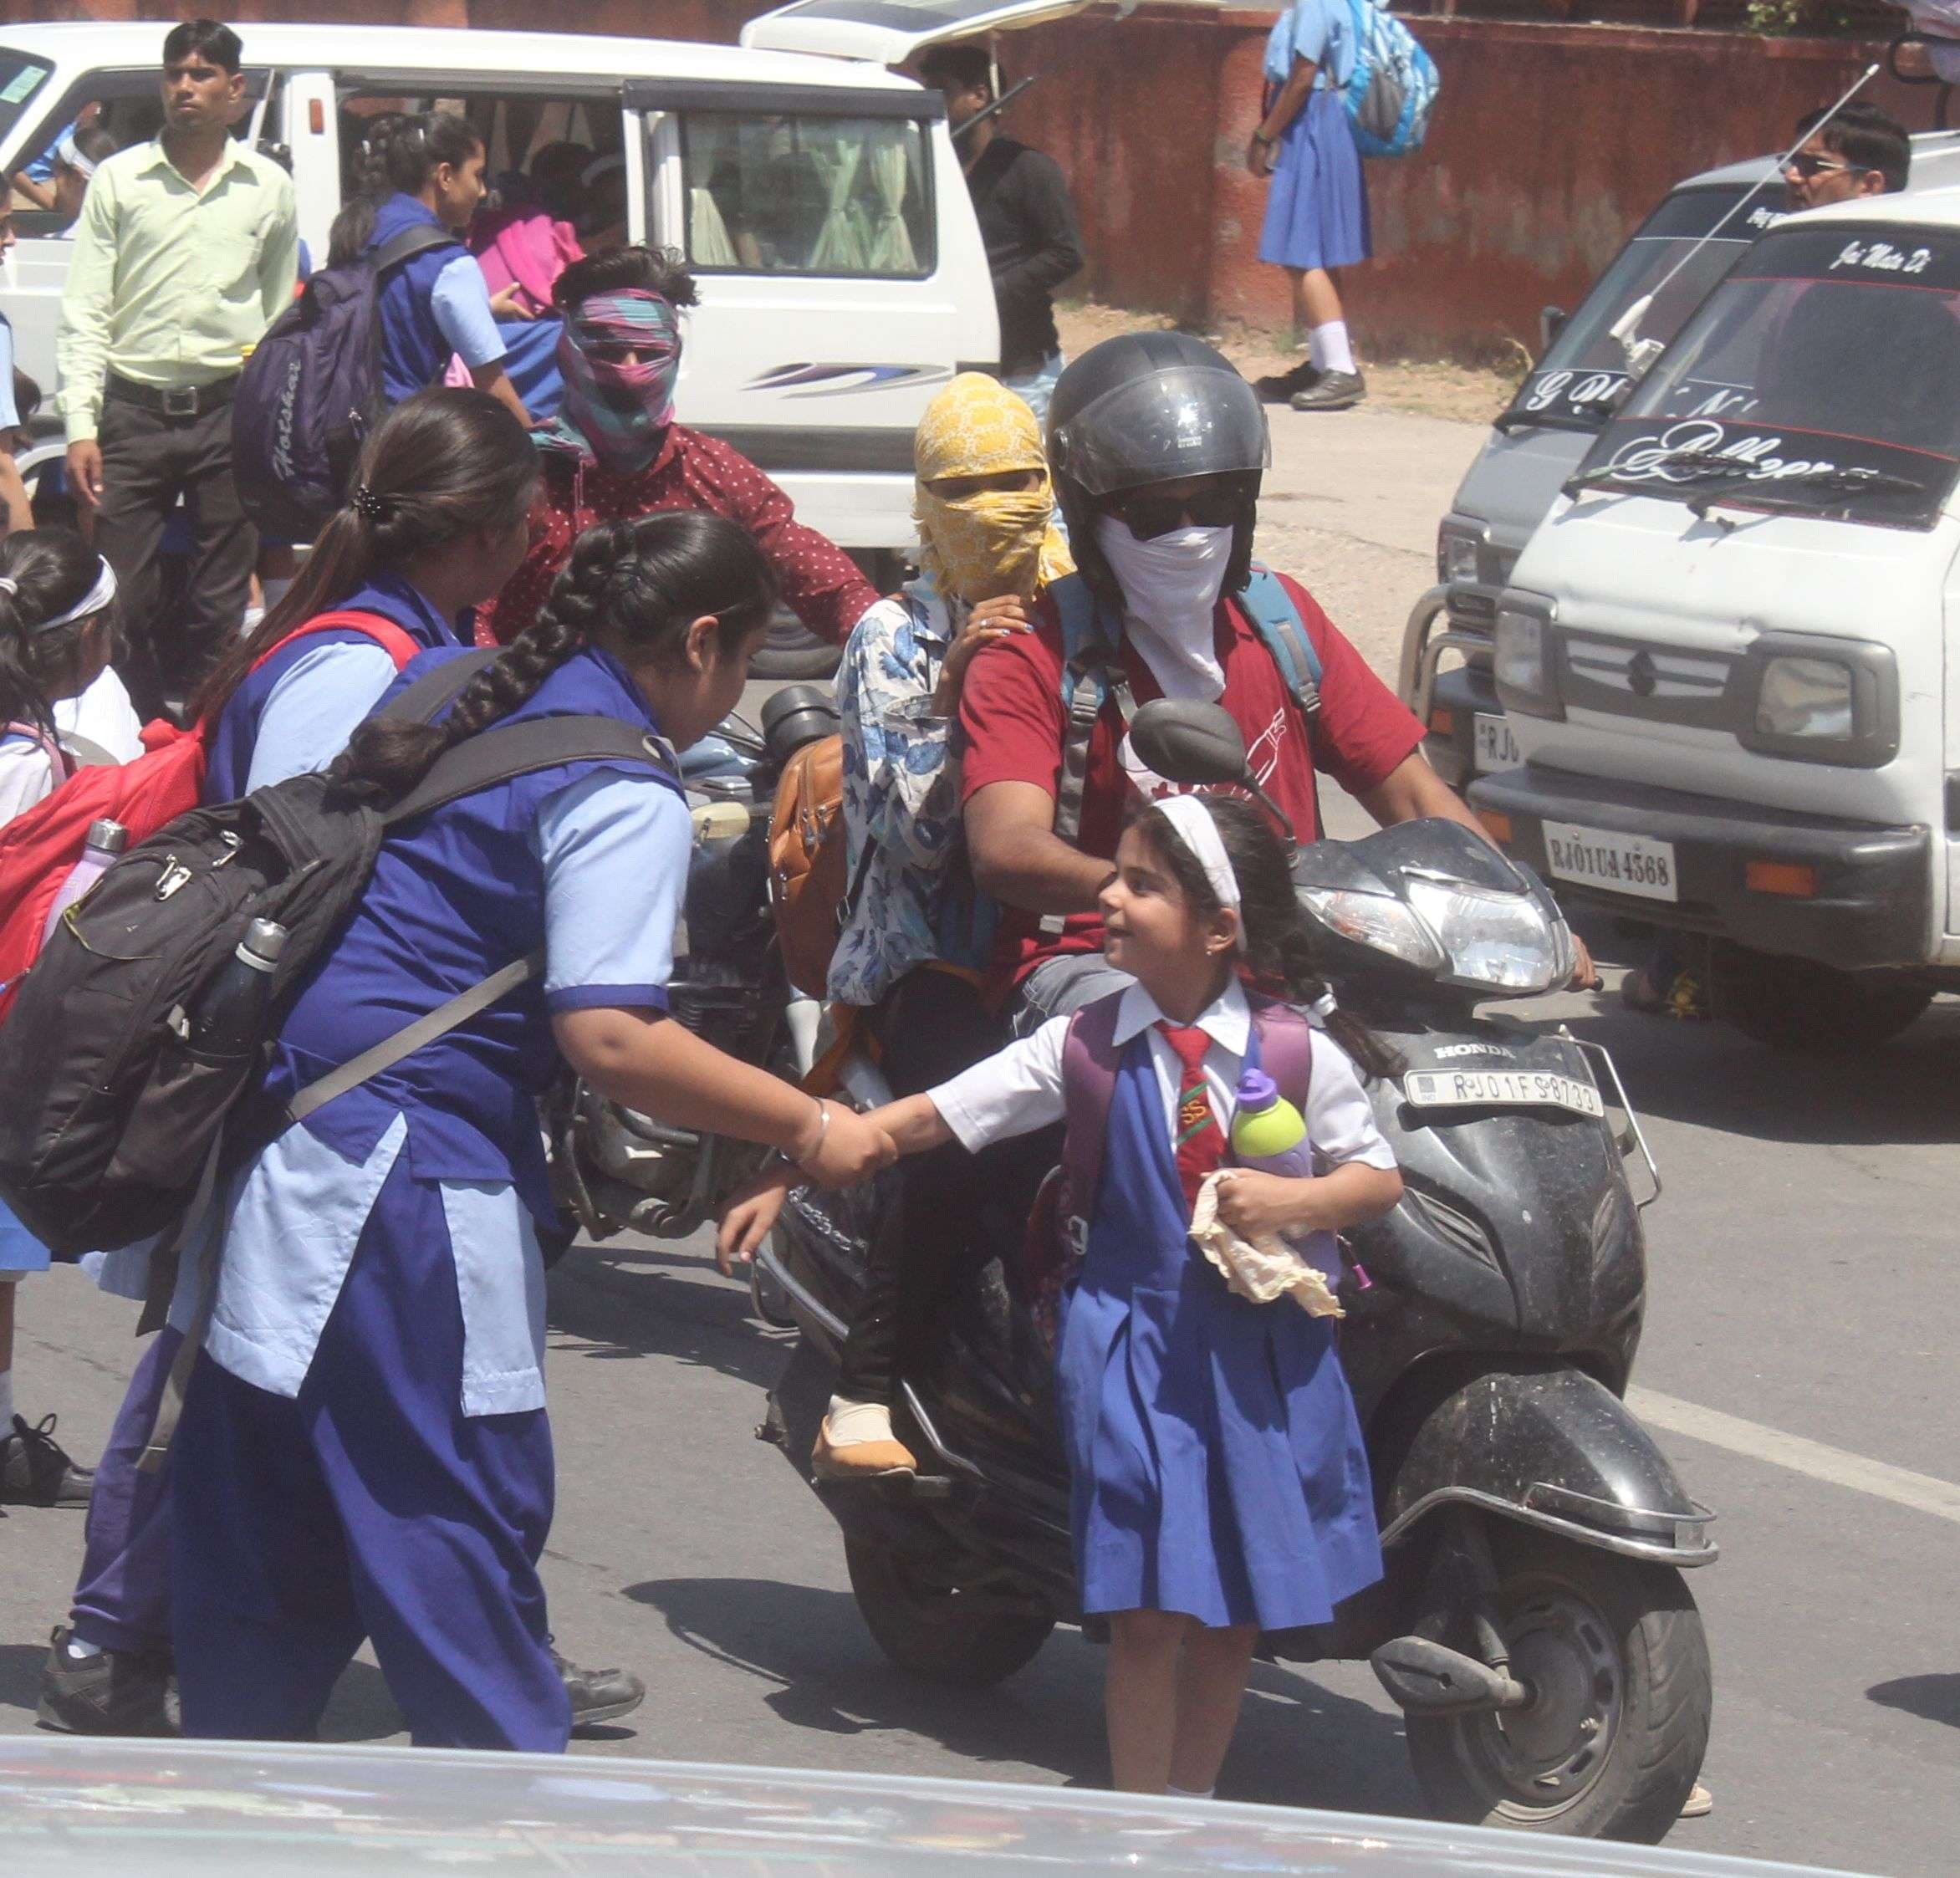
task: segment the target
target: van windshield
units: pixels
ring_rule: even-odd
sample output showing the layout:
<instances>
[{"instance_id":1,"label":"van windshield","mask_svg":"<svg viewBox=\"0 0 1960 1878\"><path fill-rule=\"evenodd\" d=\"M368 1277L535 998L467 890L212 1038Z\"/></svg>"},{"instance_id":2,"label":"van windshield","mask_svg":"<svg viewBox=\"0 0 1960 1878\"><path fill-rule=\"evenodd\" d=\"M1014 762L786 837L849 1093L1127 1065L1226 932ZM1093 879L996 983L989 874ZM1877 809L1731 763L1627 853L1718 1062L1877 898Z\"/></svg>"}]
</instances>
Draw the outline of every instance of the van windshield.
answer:
<instances>
[{"instance_id":1,"label":"van windshield","mask_svg":"<svg viewBox=\"0 0 1960 1878\"><path fill-rule=\"evenodd\" d=\"M1767 237L1708 300L1595 445L1578 478L1692 501L1720 487L1721 499L1909 526L1931 526L1960 468L1960 237L1948 231L1870 223L1783 231Z\"/></svg>"},{"instance_id":2,"label":"van windshield","mask_svg":"<svg viewBox=\"0 0 1960 1878\"><path fill-rule=\"evenodd\" d=\"M0 47L0 142L11 135L26 108L47 82L53 68L45 61ZM39 153L31 151L22 154L31 156Z\"/></svg>"},{"instance_id":3,"label":"van windshield","mask_svg":"<svg viewBox=\"0 0 1960 1878\"><path fill-rule=\"evenodd\" d=\"M1537 426L1596 431L1607 419L1630 384L1628 350L1610 329L1643 295L1656 296L1631 339L1667 343L1757 237L1782 213L1782 186L1773 183L1682 267L1697 242L1723 222L1747 193L1747 183L1679 190L1668 197L1636 232L1599 279L1513 399L1499 425L1508 432Z\"/></svg>"}]
</instances>

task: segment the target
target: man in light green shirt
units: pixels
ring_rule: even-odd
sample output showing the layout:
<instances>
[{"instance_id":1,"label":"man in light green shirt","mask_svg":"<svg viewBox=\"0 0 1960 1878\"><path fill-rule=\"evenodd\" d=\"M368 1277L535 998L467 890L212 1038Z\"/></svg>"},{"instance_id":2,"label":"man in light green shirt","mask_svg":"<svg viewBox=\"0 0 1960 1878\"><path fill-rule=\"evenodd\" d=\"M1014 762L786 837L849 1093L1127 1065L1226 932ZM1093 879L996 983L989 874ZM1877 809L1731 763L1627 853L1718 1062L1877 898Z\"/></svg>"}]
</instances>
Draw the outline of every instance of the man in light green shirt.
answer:
<instances>
[{"instance_id":1,"label":"man in light green shirt","mask_svg":"<svg viewBox=\"0 0 1960 1878\"><path fill-rule=\"evenodd\" d=\"M140 709L148 715L186 698L241 627L258 544L232 482L229 407L244 359L292 298L297 274L298 232L292 181L279 166L232 139L229 129L245 101L241 43L228 26L199 19L174 28L165 41L162 89L166 125L156 140L107 159L90 181L63 299L57 348L70 483L98 512L95 543L116 571L130 656L125 675ZM166 661L156 642L157 563L164 528L181 496L187 506L194 539L182 647Z\"/></svg>"}]
</instances>

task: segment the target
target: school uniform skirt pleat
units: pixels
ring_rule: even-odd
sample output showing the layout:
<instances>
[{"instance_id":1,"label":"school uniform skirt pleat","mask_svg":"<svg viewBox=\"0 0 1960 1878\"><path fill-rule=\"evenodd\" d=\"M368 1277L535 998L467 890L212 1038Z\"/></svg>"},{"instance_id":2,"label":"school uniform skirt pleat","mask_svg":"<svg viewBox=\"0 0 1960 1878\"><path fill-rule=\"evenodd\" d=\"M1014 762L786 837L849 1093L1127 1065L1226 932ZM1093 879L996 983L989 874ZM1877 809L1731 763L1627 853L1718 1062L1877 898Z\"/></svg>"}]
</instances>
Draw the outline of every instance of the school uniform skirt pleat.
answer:
<instances>
[{"instance_id":1,"label":"school uniform skirt pleat","mask_svg":"<svg viewBox=\"0 0 1960 1878\"><path fill-rule=\"evenodd\" d=\"M173 1451L174 1619L184 1733L197 1738L310 1738L339 1675L366 1637L417 1744L557 1751L569 1734L569 1702L549 1650L544 1595L536 1569L550 1524L554 1486L550 1431L543 1409L468 1418L461 1409L465 1327L440 1185L415 1179L404 1154L380 1188L297 1398L255 1387L201 1355Z\"/></svg>"},{"instance_id":2,"label":"school uniform skirt pleat","mask_svg":"<svg viewBox=\"0 0 1960 1878\"><path fill-rule=\"evenodd\" d=\"M1260 261L1294 269L1335 268L1360 263L1372 255L1370 219L1362 165L1340 97L1332 90L1315 89L1282 138L1270 183L1258 257Z\"/></svg>"}]
</instances>

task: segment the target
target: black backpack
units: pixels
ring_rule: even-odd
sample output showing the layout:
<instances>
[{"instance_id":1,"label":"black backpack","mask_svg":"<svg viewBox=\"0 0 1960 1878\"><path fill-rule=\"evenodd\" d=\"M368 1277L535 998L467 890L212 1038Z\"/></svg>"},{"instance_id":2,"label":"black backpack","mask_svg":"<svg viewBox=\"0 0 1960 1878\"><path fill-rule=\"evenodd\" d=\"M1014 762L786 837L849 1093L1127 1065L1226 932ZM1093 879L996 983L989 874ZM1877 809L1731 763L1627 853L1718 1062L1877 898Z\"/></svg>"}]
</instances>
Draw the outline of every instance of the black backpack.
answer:
<instances>
[{"instance_id":1,"label":"black backpack","mask_svg":"<svg viewBox=\"0 0 1960 1878\"><path fill-rule=\"evenodd\" d=\"M379 293L388 272L430 248L459 245L455 236L431 223L416 223L352 263L314 272L293 304L275 319L246 360L232 403L232 464L242 508L253 523L265 532L295 542L311 539L341 503L363 443L387 407L381 380Z\"/></svg>"},{"instance_id":2,"label":"black backpack","mask_svg":"<svg viewBox=\"0 0 1960 1878\"><path fill-rule=\"evenodd\" d=\"M282 1115L247 1117L256 1135L226 1129L234 1103L257 1084L292 992L350 917L387 830L453 799L521 774L590 758L626 758L675 775L672 753L657 740L610 717L561 715L489 727L447 751L417 788L384 810L332 789L324 773L301 774L231 803L191 810L118 859L64 916L24 979L0 1040L0 1195L58 1260L132 1243L195 1215L211 1191L222 1149L227 1162L271 1139L281 1128L459 1024L541 969L540 954L518 960L299 1094ZM235 1056L209 1057L191 1045L189 1018L255 918L273 919L287 928L258 1039ZM389 716L431 717L492 656L487 652L446 661L390 702Z\"/></svg>"}]
</instances>

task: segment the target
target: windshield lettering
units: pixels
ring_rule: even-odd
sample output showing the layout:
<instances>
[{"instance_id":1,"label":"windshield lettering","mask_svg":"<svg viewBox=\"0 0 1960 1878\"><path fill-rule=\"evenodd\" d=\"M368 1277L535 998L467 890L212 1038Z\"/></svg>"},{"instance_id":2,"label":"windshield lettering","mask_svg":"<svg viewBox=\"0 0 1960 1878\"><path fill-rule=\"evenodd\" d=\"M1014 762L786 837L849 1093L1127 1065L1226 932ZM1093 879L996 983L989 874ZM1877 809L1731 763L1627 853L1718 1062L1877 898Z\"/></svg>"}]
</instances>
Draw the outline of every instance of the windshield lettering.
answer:
<instances>
[{"instance_id":1,"label":"windshield lettering","mask_svg":"<svg viewBox=\"0 0 1960 1878\"><path fill-rule=\"evenodd\" d=\"M1733 436L1721 422L1692 421L1672 425L1664 431L1629 441L1613 453L1605 466L1615 481L1687 486L1706 477L1697 459L1733 463L1737 474L1759 482L1800 477L1840 468L1831 458L1782 457L1783 436L1752 432Z\"/></svg>"},{"instance_id":2,"label":"windshield lettering","mask_svg":"<svg viewBox=\"0 0 1960 1878\"><path fill-rule=\"evenodd\" d=\"M1563 370L1541 373L1530 382L1521 406L1525 411L1537 412L1559 407L1577 411L1610 403L1623 392L1630 380L1627 373L1606 370L1588 371Z\"/></svg>"},{"instance_id":3,"label":"windshield lettering","mask_svg":"<svg viewBox=\"0 0 1960 1878\"><path fill-rule=\"evenodd\" d=\"M1932 249L1922 247L1907 253L1888 242L1879 240L1868 242L1849 242L1830 264L1832 271L1847 268L1906 276L1924 274L1932 261Z\"/></svg>"}]
</instances>

